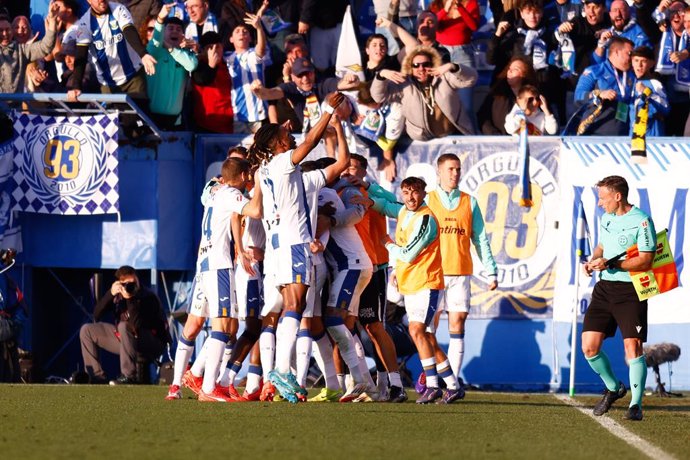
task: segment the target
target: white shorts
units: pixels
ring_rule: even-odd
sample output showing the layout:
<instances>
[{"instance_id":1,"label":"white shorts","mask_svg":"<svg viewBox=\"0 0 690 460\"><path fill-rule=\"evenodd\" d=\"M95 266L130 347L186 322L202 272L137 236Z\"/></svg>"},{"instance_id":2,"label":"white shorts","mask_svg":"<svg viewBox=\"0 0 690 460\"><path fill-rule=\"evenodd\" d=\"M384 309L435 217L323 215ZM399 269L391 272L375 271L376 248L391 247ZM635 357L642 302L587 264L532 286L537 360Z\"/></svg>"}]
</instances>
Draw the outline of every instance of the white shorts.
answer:
<instances>
[{"instance_id":1,"label":"white shorts","mask_svg":"<svg viewBox=\"0 0 690 460\"><path fill-rule=\"evenodd\" d=\"M310 285L313 272L312 268L313 264L309 244L305 243L281 247L273 251L273 255L270 262L273 265L265 271L271 271L274 275L273 280L276 286L283 286L289 284L301 284Z\"/></svg>"},{"instance_id":2,"label":"white shorts","mask_svg":"<svg viewBox=\"0 0 690 460\"><path fill-rule=\"evenodd\" d=\"M347 269L336 273L330 287L328 303L328 307L335 308L342 310L347 310L351 316L358 316L359 312L359 304L361 294L371 279L372 275L372 269Z\"/></svg>"},{"instance_id":3,"label":"white shorts","mask_svg":"<svg viewBox=\"0 0 690 460\"><path fill-rule=\"evenodd\" d=\"M212 270L198 273L195 277L191 307L189 313L200 317L211 318L228 317L237 318L237 305L234 284L234 275L232 267L227 269Z\"/></svg>"},{"instance_id":4,"label":"white shorts","mask_svg":"<svg viewBox=\"0 0 690 460\"><path fill-rule=\"evenodd\" d=\"M468 313L470 309L471 276L460 276L444 276L444 283L445 287L444 292L439 303L438 311L455 312L461 312Z\"/></svg>"},{"instance_id":5,"label":"white shorts","mask_svg":"<svg viewBox=\"0 0 690 460\"><path fill-rule=\"evenodd\" d=\"M252 265L256 275L250 276L246 271L241 263L238 263L235 272L236 297L238 306L239 318L243 320L247 318L259 318L263 304L263 285L261 272L262 270L260 262Z\"/></svg>"},{"instance_id":6,"label":"white shorts","mask_svg":"<svg viewBox=\"0 0 690 460\"><path fill-rule=\"evenodd\" d=\"M307 318L316 317L321 317L323 308L322 303L321 294L328 278L328 269L326 263L321 263L313 266L314 271L313 278L313 282L307 291L306 306L302 316Z\"/></svg>"},{"instance_id":7,"label":"white shorts","mask_svg":"<svg viewBox=\"0 0 690 460\"><path fill-rule=\"evenodd\" d=\"M275 275L269 272L266 272L263 282L263 290L264 304L261 310L261 318L267 316L271 313L280 313L283 308L282 296L279 289L275 281Z\"/></svg>"},{"instance_id":8,"label":"white shorts","mask_svg":"<svg viewBox=\"0 0 690 460\"><path fill-rule=\"evenodd\" d=\"M434 317L438 307L440 299L443 295L443 290L435 290L425 289L414 294L408 295L404 295L405 308L408 316L408 321L422 323L426 325L429 332L434 333Z\"/></svg>"}]
</instances>

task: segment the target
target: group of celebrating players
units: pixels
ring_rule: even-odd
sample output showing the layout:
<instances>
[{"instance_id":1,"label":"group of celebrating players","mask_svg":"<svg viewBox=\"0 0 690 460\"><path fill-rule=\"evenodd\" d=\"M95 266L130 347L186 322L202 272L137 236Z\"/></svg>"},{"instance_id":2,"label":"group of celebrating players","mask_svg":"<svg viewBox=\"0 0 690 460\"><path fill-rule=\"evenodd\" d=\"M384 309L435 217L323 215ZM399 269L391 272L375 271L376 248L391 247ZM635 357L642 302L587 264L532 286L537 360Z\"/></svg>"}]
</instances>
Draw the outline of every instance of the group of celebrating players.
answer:
<instances>
[{"instance_id":1,"label":"group of celebrating players","mask_svg":"<svg viewBox=\"0 0 690 460\"><path fill-rule=\"evenodd\" d=\"M464 330L470 302L470 280L473 270L469 243L473 244L489 278L488 289L497 289L496 267L484 229L482 215L475 199L459 191L460 161L455 154L444 154L437 160L439 185L427 194L424 180L412 176L401 182L402 205L395 196L367 178L367 159L350 153L336 108L345 100L340 92L329 95L323 115L298 147L291 133L279 124L268 124L259 129L247 154L240 148L232 149L222 166L221 178L208 184L201 199L204 204L201 239L189 315L176 349L174 377L166 399L180 399L182 385L194 392L200 401L230 402L283 399L293 403L307 400L306 382L312 354L324 378L324 389L309 402L407 401L407 396L401 380L394 342L383 326L389 263L395 268L391 275L403 299L409 324L409 332L424 367L416 386L420 394L417 403L451 403L465 396L460 373L464 351ZM328 130L336 131L337 157L303 161ZM376 350L377 382L371 377L357 329L357 322L368 335ZM447 311L450 339L447 355L439 346L434 333L441 311ZM212 331L188 370L195 340L208 317ZM244 393L240 395L234 387L235 378L248 355L250 361ZM398 219L394 241L388 235L386 217ZM236 339L239 318L245 320L244 332Z\"/></svg>"}]
</instances>

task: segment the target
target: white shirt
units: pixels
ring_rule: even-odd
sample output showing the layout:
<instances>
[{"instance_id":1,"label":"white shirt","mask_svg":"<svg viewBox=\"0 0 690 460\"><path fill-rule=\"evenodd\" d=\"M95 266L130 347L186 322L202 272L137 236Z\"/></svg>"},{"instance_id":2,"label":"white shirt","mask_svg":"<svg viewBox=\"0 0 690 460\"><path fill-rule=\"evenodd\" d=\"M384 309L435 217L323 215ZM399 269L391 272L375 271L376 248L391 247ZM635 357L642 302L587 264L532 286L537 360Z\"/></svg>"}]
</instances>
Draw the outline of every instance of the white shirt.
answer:
<instances>
[{"instance_id":1,"label":"white shirt","mask_svg":"<svg viewBox=\"0 0 690 460\"><path fill-rule=\"evenodd\" d=\"M291 158L292 150L273 156L270 162L261 166L259 170L261 188L263 195L264 220L266 231L267 245L267 251L278 249L278 247L309 243L313 240L310 215L305 193L300 166L293 164Z\"/></svg>"},{"instance_id":2,"label":"white shirt","mask_svg":"<svg viewBox=\"0 0 690 460\"><path fill-rule=\"evenodd\" d=\"M105 14L98 16L94 15L90 9L82 17L77 24L75 33L77 45L89 46L89 55L97 71L97 78L100 84L106 86L120 86L129 81L141 67L141 60L139 56L126 41L123 31L126 27L134 27L132 17L128 9L119 3L110 2L109 7L110 11Z\"/></svg>"},{"instance_id":3,"label":"white shirt","mask_svg":"<svg viewBox=\"0 0 690 460\"><path fill-rule=\"evenodd\" d=\"M197 271L202 272L221 269L233 268L234 264L235 246L231 230L231 217L234 212L240 214L248 201L238 189L227 186L223 186L209 197L205 205L201 231L201 239L197 261Z\"/></svg>"},{"instance_id":4,"label":"white shirt","mask_svg":"<svg viewBox=\"0 0 690 460\"><path fill-rule=\"evenodd\" d=\"M307 204L309 209L312 235L316 236L316 230L318 214L319 191L323 189L326 184L325 176L322 170L318 169L313 171L301 174L303 181L307 200ZM312 255L313 266L325 263L324 255L322 251ZM318 239L325 245L326 238L323 237Z\"/></svg>"},{"instance_id":5,"label":"white shirt","mask_svg":"<svg viewBox=\"0 0 690 460\"><path fill-rule=\"evenodd\" d=\"M325 253L327 262L332 270L342 271L348 269L372 269L373 266L359 235L354 225L346 226L332 227L330 230L330 236ZM337 193L333 189L323 188L319 193L319 199L318 203L321 207L330 201L338 212L345 210L345 206Z\"/></svg>"},{"instance_id":6,"label":"white shirt","mask_svg":"<svg viewBox=\"0 0 690 460\"><path fill-rule=\"evenodd\" d=\"M231 95L234 115L236 120L243 122L257 122L265 119L267 115L264 101L257 97L251 90L250 84L255 80L264 81L264 60L257 55L254 47L240 54L236 52L228 53L224 54L224 60L230 74L232 82Z\"/></svg>"}]
</instances>

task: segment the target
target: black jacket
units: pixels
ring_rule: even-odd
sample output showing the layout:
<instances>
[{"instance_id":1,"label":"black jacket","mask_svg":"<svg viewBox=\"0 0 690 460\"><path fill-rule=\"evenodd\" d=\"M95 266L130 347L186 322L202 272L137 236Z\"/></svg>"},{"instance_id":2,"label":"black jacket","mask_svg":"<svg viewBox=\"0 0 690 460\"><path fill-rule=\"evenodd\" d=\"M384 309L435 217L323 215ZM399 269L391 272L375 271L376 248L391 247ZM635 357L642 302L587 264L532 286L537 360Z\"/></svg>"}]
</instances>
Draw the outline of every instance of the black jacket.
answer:
<instances>
[{"instance_id":1,"label":"black jacket","mask_svg":"<svg viewBox=\"0 0 690 460\"><path fill-rule=\"evenodd\" d=\"M94 310L94 318L97 322L106 312L112 311L115 314L116 322L127 321L127 327L134 335L138 335L140 330L149 330L154 335L164 342L169 342L170 340L167 324L161 303L157 295L147 288L141 287L137 293L130 299L121 298L119 295L114 297L109 290L104 294L98 302Z\"/></svg>"}]
</instances>

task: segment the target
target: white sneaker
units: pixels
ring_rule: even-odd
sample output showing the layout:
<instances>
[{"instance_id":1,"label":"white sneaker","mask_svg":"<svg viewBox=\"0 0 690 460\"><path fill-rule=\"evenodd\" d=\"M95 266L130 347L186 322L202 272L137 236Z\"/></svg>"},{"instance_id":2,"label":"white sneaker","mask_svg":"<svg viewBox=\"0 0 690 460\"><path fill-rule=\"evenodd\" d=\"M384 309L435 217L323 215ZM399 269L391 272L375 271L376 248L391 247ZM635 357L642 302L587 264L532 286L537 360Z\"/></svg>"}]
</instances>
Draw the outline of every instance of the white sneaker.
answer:
<instances>
[{"instance_id":1,"label":"white sneaker","mask_svg":"<svg viewBox=\"0 0 690 460\"><path fill-rule=\"evenodd\" d=\"M340 398L339 402L351 402L361 395L367 391L367 384L361 383L353 386Z\"/></svg>"}]
</instances>

